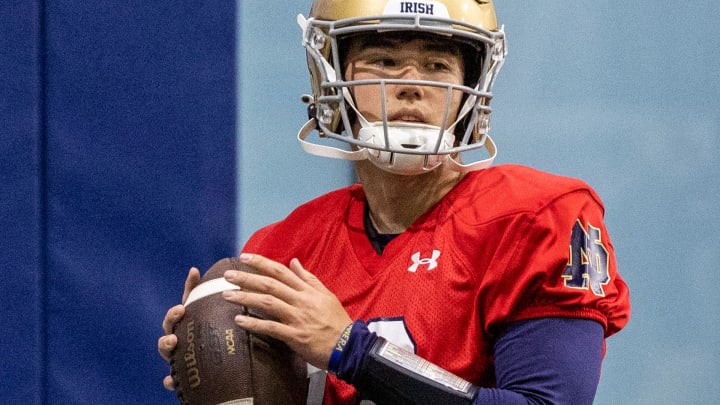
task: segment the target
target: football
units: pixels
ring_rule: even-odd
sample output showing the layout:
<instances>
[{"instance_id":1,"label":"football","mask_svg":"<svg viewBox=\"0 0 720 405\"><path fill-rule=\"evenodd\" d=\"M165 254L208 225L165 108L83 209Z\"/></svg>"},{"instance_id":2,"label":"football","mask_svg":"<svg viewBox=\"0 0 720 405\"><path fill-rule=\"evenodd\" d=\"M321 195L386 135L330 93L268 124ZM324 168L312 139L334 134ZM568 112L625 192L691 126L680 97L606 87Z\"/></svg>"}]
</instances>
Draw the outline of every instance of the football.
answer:
<instances>
[{"instance_id":1,"label":"football","mask_svg":"<svg viewBox=\"0 0 720 405\"><path fill-rule=\"evenodd\" d=\"M217 262L202 276L200 284L191 291L185 303L185 315L174 327L178 342L170 362L177 396L182 404L196 405L201 404L251 404L255 405L274 404L305 404L307 395L307 364L285 344L268 336L250 333L234 323L234 315L241 314L265 318L264 314L227 301L220 296L222 291L240 288L222 278L226 270L254 271L250 267L243 264L236 258L226 258Z\"/></svg>"}]
</instances>

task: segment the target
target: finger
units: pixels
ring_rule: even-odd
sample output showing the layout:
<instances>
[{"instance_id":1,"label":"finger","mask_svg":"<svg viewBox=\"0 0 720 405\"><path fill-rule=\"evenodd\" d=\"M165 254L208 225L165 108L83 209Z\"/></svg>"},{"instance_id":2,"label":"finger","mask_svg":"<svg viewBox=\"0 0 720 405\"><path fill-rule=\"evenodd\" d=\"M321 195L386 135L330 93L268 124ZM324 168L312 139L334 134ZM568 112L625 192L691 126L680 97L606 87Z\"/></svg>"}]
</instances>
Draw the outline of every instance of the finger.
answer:
<instances>
[{"instance_id":1,"label":"finger","mask_svg":"<svg viewBox=\"0 0 720 405\"><path fill-rule=\"evenodd\" d=\"M276 297L286 302L293 302L293 296L298 292L281 282L270 277L239 271L229 271L224 274L226 280L241 287L241 291L253 292L259 294L264 294Z\"/></svg>"},{"instance_id":2,"label":"finger","mask_svg":"<svg viewBox=\"0 0 720 405\"><path fill-rule=\"evenodd\" d=\"M284 301L271 295L239 290L228 290L223 292L223 297L228 301L248 307L260 310L271 317L279 320L285 323L293 318L293 314L295 310L291 305Z\"/></svg>"},{"instance_id":3,"label":"finger","mask_svg":"<svg viewBox=\"0 0 720 405\"><path fill-rule=\"evenodd\" d=\"M235 271L231 270L224 273L224 278L231 283L238 285L244 291L248 291L260 294L264 294L272 296L289 303L294 302L297 291L277 279L267 276L241 271Z\"/></svg>"},{"instance_id":4,"label":"finger","mask_svg":"<svg viewBox=\"0 0 720 405\"><path fill-rule=\"evenodd\" d=\"M270 277L279 281L293 289L300 290L305 286L301 279L284 265L258 254L254 254L242 253L239 258L241 262L257 269L260 274Z\"/></svg>"},{"instance_id":5,"label":"finger","mask_svg":"<svg viewBox=\"0 0 720 405\"><path fill-rule=\"evenodd\" d=\"M299 278L312 287L318 290L325 292L330 292L321 281L314 274L310 272L305 269L297 258L293 258L290 262L290 266L289 267Z\"/></svg>"},{"instance_id":6,"label":"finger","mask_svg":"<svg viewBox=\"0 0 720 405\"><path fill-rule=\"evenodd\" d=\"M159 338L158 343L158 351L161 356L164 359L169 362L172 355L172 353L177 345L177 337L173 333L169 335L165 335Z\"/></svg>"},{"instance_id":7,"label":"finger","mask_svg":"<svg viewBox=\"0 0 720 405\"><path fill-rule=\"evenodd\" d=\"M193 266L189 271L187 277L185 281L184 290L182 301L184 304L191 290L199 284L201 278L200 273L198 269Z\"/></svg>"},{"instance_id":8,"label":"finger","mask_svg":"<svg viewBox=\"0 0 720 405\"><path fill-rule=\"evenodd\" d=\"M241 327L254 333L264 334L287 343L293 348L293 344L297 339L294 332L294 329L284 324L279 322L241 315L237 315L235 318L235 322Z\"/></svg>"},{"instance_id":9,"label":"finger","mask_svg":"<svg viewBox=\"0 0 720 405\"><path fill-rule=\"evenodd\" d=\"M166 335L172 334L174 325L183 317L185 310L183 305L179 304L170 308L167 313L163 321L163 329Z\"/></svg>"},{"instance_id":10,"label":"finger","mask_svg":"<svg viewBox=\"0 0 720 405\"><path fill-rule=\"evenodd\" d=\"M163 381L163 385L166 389L170 391L174 391L175 389L175 385L172 376L168 375L169 376L165 376Z\"/></svg>"}]
</instances>

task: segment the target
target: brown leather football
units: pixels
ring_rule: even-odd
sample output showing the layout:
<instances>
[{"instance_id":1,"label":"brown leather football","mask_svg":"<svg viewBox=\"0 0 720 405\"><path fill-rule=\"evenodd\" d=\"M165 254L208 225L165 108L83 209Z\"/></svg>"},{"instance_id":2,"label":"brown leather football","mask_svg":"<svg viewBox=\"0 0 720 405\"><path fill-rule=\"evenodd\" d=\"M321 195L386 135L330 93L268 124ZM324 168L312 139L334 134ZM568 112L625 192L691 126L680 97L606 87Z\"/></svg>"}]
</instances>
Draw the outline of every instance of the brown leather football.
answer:
<instances>
[{"instance_id":1,"label":"brown leather football","mask_svg":"<svg viewBox=\"0 0 720 405\"><path fill-rule=\"evenodd\" d=\"M254 271L250 267L243 264L236 258L225 258L214 264L203 276L200 283L190 294L185 304L185 316L175 325L174 332L179 340L170 361L177 396L182 404L196 405L201 404L251 404L255 405L294 404L305 404L307 395L307 364L285 344L268 336L251 333L234 324L234 316L240 313L264 318L264 314L227 301L221 297L221 291L239 288L223 279L223 275L226 270Z\"/></svg>"}]
</instances>

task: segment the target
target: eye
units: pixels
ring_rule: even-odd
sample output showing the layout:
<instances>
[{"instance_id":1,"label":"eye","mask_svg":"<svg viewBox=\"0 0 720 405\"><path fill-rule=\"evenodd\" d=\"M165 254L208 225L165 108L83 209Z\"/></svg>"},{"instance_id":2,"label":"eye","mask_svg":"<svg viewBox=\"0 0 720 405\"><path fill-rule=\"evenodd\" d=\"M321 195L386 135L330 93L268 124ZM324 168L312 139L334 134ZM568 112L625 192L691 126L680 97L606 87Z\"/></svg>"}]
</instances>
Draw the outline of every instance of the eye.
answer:
<instances>
[{"instance_id":1,"label":"eye","mask_svg":"<svg viewBox=\"0 0 720 405\"><path fill-rule=\"evenodd\" d=\"M397 61L393 58L387 55L378 55L367 59L368 64L383 68L389 68L397 66Z\"/></svg>"},{"instance_id":2,"label":"eye","mask_svg":"<svg viewBox=\"0 0 720 405\"><path fill-rule=\"evenodd\" d=\"M449 66L447 64L438 62L435 62L430 65L431 70L436 71L447 71L449 70Z\"/></svg>"},{"instance_id":3,"label":"eye","mask_svg":"<svg viewBox=\"0 0 720 405\"><path fill-rule=\"evenodd\" d=\"M426 65L427 69L433 72L448 72L452 70L452 64L447 61L443 59L434 59L429 61Z\"/></svg>"}]
</instances>

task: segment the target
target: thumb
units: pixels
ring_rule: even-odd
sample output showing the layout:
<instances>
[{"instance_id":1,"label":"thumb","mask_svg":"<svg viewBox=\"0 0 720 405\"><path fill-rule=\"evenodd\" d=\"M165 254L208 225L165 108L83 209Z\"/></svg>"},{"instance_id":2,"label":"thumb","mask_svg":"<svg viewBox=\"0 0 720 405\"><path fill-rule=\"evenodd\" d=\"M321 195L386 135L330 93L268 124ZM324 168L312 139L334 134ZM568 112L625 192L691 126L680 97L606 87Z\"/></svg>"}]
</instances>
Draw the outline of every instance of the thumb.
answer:
<instances>
[{"instance_id":1,"label":"thumb","mask_svg":"<svg viewBox=\"0 0 720 405\"><path fill-rule=\"evenodd\" d=\"M189 271L187 277L185 281L183 297L181 302L184 304L191 290L197 286L200 282L201 277L199 271L196 267L192 267Z\"/></svg>"}]
</instances>

